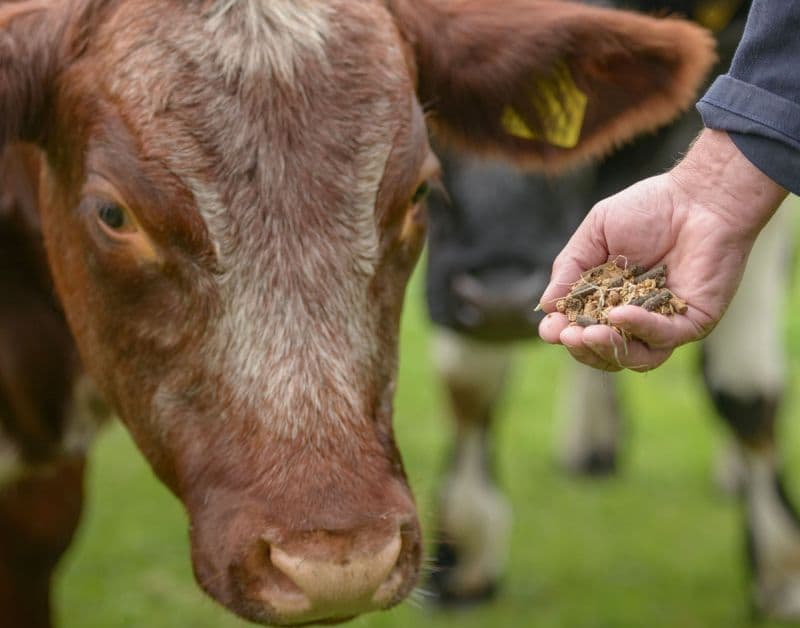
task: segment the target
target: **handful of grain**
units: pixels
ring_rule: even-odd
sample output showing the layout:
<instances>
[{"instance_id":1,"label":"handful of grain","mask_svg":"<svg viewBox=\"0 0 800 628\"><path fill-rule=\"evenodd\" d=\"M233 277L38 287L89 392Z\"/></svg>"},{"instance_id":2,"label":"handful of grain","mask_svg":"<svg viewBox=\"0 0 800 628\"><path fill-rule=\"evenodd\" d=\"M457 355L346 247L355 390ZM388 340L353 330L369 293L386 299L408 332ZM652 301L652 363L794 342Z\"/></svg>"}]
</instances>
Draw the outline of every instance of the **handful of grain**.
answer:
<instances>
[{"instance_id":1,"label":"handful of grain","mask_svg":"<svg viewBox=\"0 0 800 628\"><path fill-rule=\"evenodd\" d=\"M571 323L584 327L596 324L608 324L607 313L613 307L629 304L643 307L644 309L669 316L676 314L684 314L688 309L686 303L665 288L667 271L666 266L660 265L649 270L637 265L628 265L621 269L614 260L584 272L579 280L572 284L572 289L567 296L557 301L556 306L557 311L566 315Z\"/></svg>"}]
</instances>

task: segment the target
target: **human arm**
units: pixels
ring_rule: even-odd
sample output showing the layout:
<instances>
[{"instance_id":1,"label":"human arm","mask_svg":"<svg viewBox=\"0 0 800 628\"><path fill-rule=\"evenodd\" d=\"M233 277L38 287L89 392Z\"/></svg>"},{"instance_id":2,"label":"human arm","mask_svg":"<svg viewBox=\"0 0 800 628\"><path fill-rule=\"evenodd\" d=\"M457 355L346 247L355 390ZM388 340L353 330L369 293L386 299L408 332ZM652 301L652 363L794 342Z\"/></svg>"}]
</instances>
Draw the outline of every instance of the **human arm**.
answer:
<instances>
[{"instance_id":1,"label":"human arm","mask_svg":"<svg viewBox=\"0 0 800 628\"><path fill-rule=\"evenodd\" d=\"M714 327L733 297L754 240L788 192L752 164L734 144L726 133L705 129L682 161L670 172L644 180L595 206L554 263L551 281L541 300L547 315L540 325L540 335L547 342L564 344L577 360L604 370L648 370L661 364L677 346L704 337ZM632 306L617 307L609 313L609 322L640 340L625 341L608 326L570 327L565 317L554 312L556 299L565 294L582 271L617 257L649 267L663 262L668 268L668 286L689 304L688 314L669 318Z\"/></svg>"},{"instance_id":2,"label":"human arm","mask_svg":"<svg viewBox=\"0 0 800 628\"><path fill-rule=\"evenodd\" d=\"M800 195L800 0L754 0L750 9L745 30L727 74L717 78L697 105L706 127L726 131L739 149L754 165L790 191Z\"/></svg>"}]
</instances>

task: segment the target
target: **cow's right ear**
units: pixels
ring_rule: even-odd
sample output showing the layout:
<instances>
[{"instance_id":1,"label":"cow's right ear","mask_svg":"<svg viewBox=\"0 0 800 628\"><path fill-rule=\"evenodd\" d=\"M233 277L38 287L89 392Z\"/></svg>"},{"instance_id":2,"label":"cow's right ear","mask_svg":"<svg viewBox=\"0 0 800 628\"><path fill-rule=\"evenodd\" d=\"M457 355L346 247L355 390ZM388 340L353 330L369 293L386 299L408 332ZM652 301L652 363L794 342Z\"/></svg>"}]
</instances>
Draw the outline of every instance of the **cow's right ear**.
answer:
<instances>
[{"instance_id":1,"label":"cow's right ear","mask_svg":"<svg viewBox=\"0 0 800 628\"><path fill-rule=\"evenodd\" d=\"M0 3L0 147L14 140L35 141L41 139L43 113L58 64L58 43L61 39L53 4L40 0L31 0L23 2Z\"/></svg>"},{"instance_id":2,"label":"cow's right ear","mask_svg":"<svg viewBox=\"0 0 800 628\"><path fill-rule=\"evenodd\" d=\"M607 9L576 2L548 0L386 0L403 37L409 44L418 82L418 94L438 139L474 151L490 152L513 160L522 165L554 170L600 155L639 133L657 128L691 105L698 89L715 58L713 37L697 25L675 18L659 19L627 11Z\"/></svg>"}]
</instances>

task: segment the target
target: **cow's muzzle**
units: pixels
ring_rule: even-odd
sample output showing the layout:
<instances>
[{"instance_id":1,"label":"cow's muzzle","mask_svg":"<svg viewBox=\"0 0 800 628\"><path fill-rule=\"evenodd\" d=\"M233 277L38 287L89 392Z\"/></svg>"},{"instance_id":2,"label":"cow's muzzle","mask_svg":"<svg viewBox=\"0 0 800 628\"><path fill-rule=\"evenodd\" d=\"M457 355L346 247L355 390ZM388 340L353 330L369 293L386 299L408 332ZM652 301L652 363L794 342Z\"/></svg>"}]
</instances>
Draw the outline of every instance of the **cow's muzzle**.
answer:
<instances>
[{"instance_id":1,"label":"cow's muzzle","mask_svg":"<svg viewBox=\"0 0 800 628\"><path fill-rule=\"evenodd\" d=\"M410 495L384 511L337 513L335 518L318 515L314 526L309 509L291 522L277 523L278 516L260 517L246 504L240 503L238 508L215 508L211 517L195 517L192 524L192 557L197 581L212 597L246 620L268 625L294 626L315 623L337 623L367 612L389 608L401 601L411 592L418 579L422 552L420 528Z\"/></svg>"},{"instance_id":2,"label":"cow's muzzle","mask_svg":"<svg viewBox=\"0 0 800 628\"><path fill-rule=\"evenodd\" d=\"M265 533L253 542L241 559L229 567L231 607L248 619L273 625L299 625L317 622L336 623L366 612L388 608L402 600L412 589L417 579L421 549L419 528L416 519L401 520L393 516L372 526L351 530L316 530L288 535L275 531Z\"/></svg>"}]
</instances>

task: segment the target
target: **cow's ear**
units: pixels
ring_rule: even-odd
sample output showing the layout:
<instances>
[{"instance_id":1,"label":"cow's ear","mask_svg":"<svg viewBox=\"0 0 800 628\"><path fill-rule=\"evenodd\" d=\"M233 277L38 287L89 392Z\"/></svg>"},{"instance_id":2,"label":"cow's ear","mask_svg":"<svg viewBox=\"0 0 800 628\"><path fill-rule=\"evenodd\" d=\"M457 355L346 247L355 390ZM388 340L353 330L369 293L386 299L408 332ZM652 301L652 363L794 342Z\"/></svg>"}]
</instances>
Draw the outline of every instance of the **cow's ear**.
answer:
<instances>
[{"instance_id":1,"label":"cow's ear","mask_svg":"<svg viewBox=\"0 0 800 628\"><path fill-rule=\"evenodd\" d=\"M713 38L703 28L676 18L655 18L635 13L551 0L388 0L399 27L411 47L416 68L420 101L428 112L438 139L477 150L499 153L522 164L552 170L602 154L637 134L663 125L689 106L715 58Z\"/></svg>"},{"instance_id":2,"label":"cow's ear","mask_svg":"<svg viewBox=\"0 0 800 628\"><path fill-rule=\"evenodd\" d=\"M54 3L33 0L24 2L0 3L0 147L11 141L20 139L33 141L40 139L42 115L57 66L59 30L56 26Z\"/></svg>"}]
</instances>

